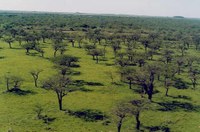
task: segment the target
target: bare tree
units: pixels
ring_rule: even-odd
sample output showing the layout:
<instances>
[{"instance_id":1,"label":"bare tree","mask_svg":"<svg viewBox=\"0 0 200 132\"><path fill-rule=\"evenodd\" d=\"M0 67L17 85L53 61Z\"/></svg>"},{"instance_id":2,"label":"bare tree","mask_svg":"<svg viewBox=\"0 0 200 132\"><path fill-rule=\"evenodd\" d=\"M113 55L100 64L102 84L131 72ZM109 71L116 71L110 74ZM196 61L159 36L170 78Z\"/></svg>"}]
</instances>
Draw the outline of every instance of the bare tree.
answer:
<instances>
[{"instance_id":1,"label":"bare tree","mask_svg":"<svg viewBox=\"0 0 200 132\"><path fill-rule=\"evenodd\" d=\"M50 78L44 82L43 87L48 90L52 90L56 93L58 101L59 106L59 110L62 110L63 109L62 106L63 97L67 95L70 91L71 92L75 90L71 87L70 88L71 81L72 80L68 77L60 75L55 75L57 76L54 76Z\"/></svg>"},{"instance_id":2,"label":"bare tree","mask_svg":"<svg viewBox=\"0 0 200 132\"><path fill-rule=\"evenodd\" d=\"M38 69L30 71L30 73L32 76L34 80L34 83L35 87L38 87L38 83L37 83L39 76L39 74L44 70Z\"/></svg>"}]
</instances>

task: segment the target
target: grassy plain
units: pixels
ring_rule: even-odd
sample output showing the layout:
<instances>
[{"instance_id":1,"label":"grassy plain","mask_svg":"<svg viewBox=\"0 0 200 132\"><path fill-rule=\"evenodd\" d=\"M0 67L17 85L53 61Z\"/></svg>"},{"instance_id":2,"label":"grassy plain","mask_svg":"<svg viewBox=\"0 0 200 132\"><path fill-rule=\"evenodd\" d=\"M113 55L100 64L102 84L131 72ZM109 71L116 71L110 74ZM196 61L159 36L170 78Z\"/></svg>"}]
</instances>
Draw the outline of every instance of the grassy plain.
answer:
<instances>
[{"instance_id":1,"label":"grassy plain","mask_svg":"<svg viewBox=\"0 0 200 132\"><path fill-rule=\"evenodd\" d=\"M0 132L5 132L12 129L15 132L45 132L49 131L62 132L116 132L116 125L115 118L112 112L112 109L118 101L123 100L140 98L139 94L129 89L127 84L120 83L119 82L119 76L117 73L117 68L114 64L113 53L111 49L107 47L107 55L108 61L101 61L97 65L91 56L87 55L85 49L74 48L69 45L65 54L69 54L74 56L79 57L79 63L80 67L72 69L80 72L80 75L76 75L72 77L75 80L81 80L92 83L97 85L85 85L79 87L84 87L88 91L79 91L71 93L65 97L64 96L63 108L75 111L86 109L99 110L109 117L102 121L90 122L67 114L63 111L59 111L56 94L54 92L34 87L33 79L29 72L33 69L38 68L45 70L41 74L39 80L39 84L41 87L42 82L50 76L55 74L56 70L53 63L47 59L53 57L53 51L49 43L45 43L45 57L43 58L31 51L32 55L26 55L24 49L21 49L16 41L13 45L14 49L9 49L7 44L1 41L0 42L0 58L0 73L1 77L0 92ZM193 132L200 131L200 104L199 100L200 94L199 86L197 86L197 90L192 90L191 85L186 89L181 89L171 88L169 92L170 97L164 97L165 89L161 83L156 83L156 88L159 92L153 96L153 104L152 102L153 109L142 112L141 116L142 130L147 131L151 128L163 128L159 131L166 131L168 127L173 132ZM4 78L4 75L8 72L21 76L24 80L21 89L25 91L30 90L31 92L24 95L19 95L11 93L5 93L6 89ZM37 120L34 110L36 104L41 104L45 109L43 114L46 114L48 117L56 119L49 123L46 123L42 120ZM134 131L135 123L134 116L125 120L121 131L128 132ZM119 83L119 85L111 84L111 80L105 72L112 71L114 74L114 81ZM184 73L181 77L186 83L190 84L190 80L186 78L188 74ZM200 54L193 50L188 50L193 54L199 55ZM109 125L104 125L104 121L110 121ZM133 89L137 89L136 85ZM163 108L167 108L166 112Z\"/></svg>"}]
</instances>

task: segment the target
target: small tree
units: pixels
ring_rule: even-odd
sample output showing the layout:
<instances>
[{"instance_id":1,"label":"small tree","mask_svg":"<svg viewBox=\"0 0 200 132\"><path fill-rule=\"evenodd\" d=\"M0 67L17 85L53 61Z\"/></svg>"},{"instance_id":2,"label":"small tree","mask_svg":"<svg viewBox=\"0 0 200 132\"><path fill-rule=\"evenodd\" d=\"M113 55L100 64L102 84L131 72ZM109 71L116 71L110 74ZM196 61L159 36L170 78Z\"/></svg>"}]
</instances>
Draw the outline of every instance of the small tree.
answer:
<instances>
[{"instance_id":1,"label":"small tree","mask_svg":"<svg viewBox=\"0 0 200 132\"><path fill-rule=\"evenodd\" d=\"M27 56L30 52L30 50L35 48L35 43L33 42L29 42L27 43L22 45L22 46L26 51Z\"/></svg>"},{"instance_id":2,"label":"small tree","mask_svg":"<svg viewBox=\"0 0 200 132\"><path fill-rule=\"evenodd\" d=\"M103 50L100 49L93 49L93 50L90 50L89 54L93 56L93 59L95 59L97 64L99 62L99 56L103 56ZM95 58L94 58L95 57Z\"/></svg>"},{"instance_id":3,"label":"small tree","mask_svg":"<svg viewBox=\"0 0 200 132\"><path fill-rule=\"evenodd\" d=\"M44 56L45 51L40 47L36 47L35 50L40 53L41 53L41 57L45 57Z\"/></svg>"},{"instance_id":4,"label":"small tree","mask_svg":"<svg viewBox=\"0 0 200 132\"><path fill-rule=\"evenodd\" d=\"M16 91L20 89L20 85L22 84L23 80L21 77L14 75L5 75L6 87L8 92L11 91ZM12 86L11 90L10 87L10 86Z\"/></svg>"},{"instance_id":5,"label":"small tree","mask_svg":"<svg viewBox=\"0 0 200 132\"><path fill-rule=\"evenodd\" d=\"M178 68L177 71L180 76L181 70L182 65L183 66L185 61L184 58L180 57L182 58L176 58L177 68Z\"/></svg>"},{"instance_id":6,"label":"small tree","mask_svg":"<svg viewBox=\"0 0 200 132\"><path fill-rule=\"evenodd\" d=\"M130 111L132 115L133 114L135 116L136 124L136 129L139 130L140 130L141 121L140 120L140 114L142 110L143 112L143 110L148 108L147 105L149 102L145 100L132 100L131 102L132 106Z\"/></svg>"},{"instance_id":7,"label":"small tree","mask_svg":"<svg viewBox=\"0 0 200 132\"><path fill-rule=\"evenodd\" d=\"M199 76L199 71L196 69L191 68L189 72L189 77L192 83L193 87L194 91L195 89L197 84L198 74Z\"/></svg>"},{"instance_id":8,"label":"small tree","mask_svg":"<svg viewBox=\"0 0 200 132\"><path fill-rule=\"evenodd\" d=\"M70 78L65 76L57 75L55 76L54 76L50 78L44 82L43 87L44 88L48 90L52 90L56 93L58 101L59 106L59 110L60 110L64 109L62 107L63 97L67 95L70 92L74 91L70 86L71 82Z\"/></svg>"},{"instance_id":9,"label":"small tree","mask_svg":"<svg viewBox=\"0 0 200 132\"><path fill-rule=\"evenodd\" d=\"M12 48L12 45L11 45L14 41L14 39L10 36L7 37L6 38L5 36L4 41L9 44L9 48Z\"/></svg>"},{"instance_id":10,"label":"small tree","mask_svg":"<svg viewBox=\"0 0 200 132\"><path fill-rule=\"evenodd\" d=\"M36 103L34 110L34 112L36 112L38 120L39 118L40 120L43 116L42 115L42 113L44 110L42 106L43 105L37 104Z\"/></svg>"},{"instance_id":11,"label":"small tree","mask_svg":"<svg viewBox=\"0 0 200 132\"><path fill-rule=\"evenodd\" d=\"M164 77L164 86L166 90L165 95L168 96L168 94L170 86L172 86L174 84L173 80L175 76L177 73L177 67L175 65L171 64L168 64L164 65L162 73Z\"/></svg>"},{"instance_id":12,"label":"small tree","mask_svg":"<svg viewBox=\"0 0 200 132\"><path fill-rule=\"evenodd\" d=\"M175 83L169 78L168 77L165 81L164 85L166 90L165 95L166 96L168 96L168 94L170 86L171 86Z\"/></svg>"},{"instance_id":13,"label":"small tree","mask_svg":"<svg viewBox=\"0 0 200 132\"><path fill-rule=\"evenodd\" d=\"M114 76L112 71L107 71L106 74L111 80L112 85L114 82Z\"/></svg>"},{"instance_id":14,"label":"small tree","mask_svg":"<svg viewBox=\"0 0 200 132\"><path fill-rule=\"evenodd\" d=\"M63 66L72 67L74 63L78 62L78 58L70 55L63 55L61 56L60 56L53 58L53 61L57 64Z\"/></svg>"},{"instance_id":15,"label":"small tree","mask_svg":"<svg viewBox=\"0 0 200 132\"><path fill-rule=\"evenodd\" d=\"M163 51L163 55L161 59L165 64L171 63L170 62L172 61L174 52L172 50L166 49Z\"/></svg>"},{"instance_id":16,"label":"small tree","mask_svg":"<svg viewBox=\"0 0 200 132\"><path fill-rule=\"evenodd\" d=\"M35 87L38 87L38 83L37 83L39 76L39 74L44 70L38 69L30 71L30 73L34 80L34 83Z\"/></svg>"},{"instance_id":17,"label":"small tree","mask_svg":"<svg viewBox=\"0 0 200 132\"><path fill-rule=\"evenodd\" d=\"M114 114L118 117L117 126L117 132L120 132L121 130L121 129L123 122L124 118L125 118L130 114L131 108L131 104L126 102L122 102L122 103L117 104L116 108L113 110Z\"/></svg>"},{"instance_id":18,"label":"small tree","mask_svg":"<svg viewBox=\"0 0 200 132\"><path fill-rule=\"evenodd\" d=\"M54 57L56 57L57 51L61 50L60 51L60 53L63 54L64 52L65 50L66 52L66 43L65 45L62 41L62 39L57 38L53 40L52 47L54 50Z\"/></svg>"}]
</instances>

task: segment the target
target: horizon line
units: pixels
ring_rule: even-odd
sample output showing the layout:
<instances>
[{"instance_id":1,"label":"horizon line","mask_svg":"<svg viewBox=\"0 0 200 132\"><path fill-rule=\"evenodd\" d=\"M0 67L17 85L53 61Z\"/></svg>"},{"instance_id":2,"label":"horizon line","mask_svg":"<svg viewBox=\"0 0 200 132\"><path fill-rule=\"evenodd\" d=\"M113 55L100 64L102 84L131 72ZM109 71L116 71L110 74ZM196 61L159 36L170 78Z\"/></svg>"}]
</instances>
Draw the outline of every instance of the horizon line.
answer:
<instances>
[{"instance_id":1,"label":"horizon line","mask_svg":"<svg viewBox=\"0 0 200 132\"><path fill-rule=\"evenodd\" d=\"M0 12L14 12L18 13L23 12L38 13L42 13L57 14L72 14L87 15L105 15L118 16L122 16L137 17L159 17L172 18L176 16L178 16L180 15L168 16L160 16L148 15L144 15L128 14L124 13L126 14L121 13L123 14L115 13L94 13L78 12L73 12L57 11L47 11L31 10L4 10L0 9ZM180 16L186 18L187 19L200 19L198 18L190 17Z\"/></svg>"}]
</instances>

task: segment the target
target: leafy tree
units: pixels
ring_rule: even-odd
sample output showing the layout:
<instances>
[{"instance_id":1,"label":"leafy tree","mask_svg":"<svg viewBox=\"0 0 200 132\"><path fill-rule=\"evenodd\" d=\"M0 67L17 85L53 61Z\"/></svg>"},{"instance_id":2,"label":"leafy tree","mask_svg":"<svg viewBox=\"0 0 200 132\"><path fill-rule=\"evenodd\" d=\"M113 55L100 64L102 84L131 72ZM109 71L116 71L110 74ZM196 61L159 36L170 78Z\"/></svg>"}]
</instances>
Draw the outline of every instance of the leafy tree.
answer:
<instances>
[{"instance_id":1,"label":"leafy tree","mask_svg":"<svg viewBox=\"0 0 200 132\"><path fill-rule=\"evenodd\" d=\"M172 50L166 49L163 51L163 57L162 55L161 61L162 61L166 64L170 63L172 61L174 52Z\"/></svg>"},{"instance_id":2,"label":"leafy tree","mask_svg":"<svg viewBox=\"0 0 200 132\"><path fill-rule=\"evenodd\" d=\"M81 42L83 41L84 37L84 36L80 34L75 37L77 38L75 38L78 43L78 47L81 48Z\"/></svg>"},{"instance_id":3,"label":"leafy tree","mask_svg":"<svg viewBox=\"0 0 200 132\"><path fill-rule=\"evenodd\" d=\"M85 45L84 46L85 50L89 52L92 50L96 49L96 46L95 45L87 44Z\"/></svg>"},{"instance_id":4,"label":"leafy tree","mask_svg":"<svg viewBox=\"0 0 200 132\"><path fill-rule=\"evenodd\" d=\"M145 54L141 53L137 53L135 57L136 58L134 58L136 63L140 65L137 66L141 67L145 65L146 61L145 57L146 59Z\"/></svg>"},{"instance_id":5,"label":"leafy tree","mask_svg":"<svg viewBox=\"0 0 200 132\"><path fill-rule=\"evenodd\" d=\"M21 36L17 36L16 35L15 40L18 41L20 46L22 45L23 37Z\"/></svg>"},{"instance_id":6,"label":"leafy tree","mask_svg":"<svg viewBox=\"0 0 200 132\"><path fill-rule=\"evenodd\" d=\"M57 64L58 64L62 66L72 67L76 61L77 62L78 62L78 58L70 55L63 55L56 57L52 60Z\"/></svg>"},{"instance_id":7,"label":"leafy tree","mask_svg":"<svg viewBox=\"0 0 200 132\"><path fill-rule=\"evenodd\" d=\"M140 40L142 45L144 46L145 52L146 53L147 53L147 49L150 44L150 40L146 38L141 38L141 40Z\"/></svg>"},{"instance_id":8,"label":"leafy tree","mask_svg":"<svg viewBox=\"0 0 200 132\"><path fill-rule=\"evenodd\" d=\"M117 53L117 51L121 49L120 42L120 40L115 40L111 41L111 46L113 50L114 54L114 57L116 57Z\"/></svg>"},{"instance_id":9,"label":"leafy tree","mask_svg":"<svg viewBox=\"0 0 200 132\"><path fill-rule=\"evenodd\" d=\"M61 39L56 39L54 40L53 41L52 46L54 50L54 57L56 57L56 54L58 50L63 49L65 48L65 44L63 44Z\"/></svg>"},{"instance_id":10,"label":"leafy tree","mask_svg":"<svg viewBox=\"0 0 200 132\"><path fill-rule=\"evenodd\" d=\"M93 49L89 51L89 54L93 56L93 59L97 60L96 61L97 64L99 61L99 56L103 56L103 50L101 49Z\"/></svg>"},{"instance_id":11,"label":"leafy tree","mask_svg":"<svg viewBox=\"0 0 200 132\"><path fill-rule=\"evenodd\" d=\"M164 85L166 90L165 95L166 96L168 96L169 88L169 87L173 85L175 83L170 79L172 78L166 78L165 81Z\"/></svg>"},{"instance_id":12,"label":"leafy tree","mask_svg":"<svg viewBox=\"0 0 200 132\"><path fill-rule=\"evenodd\" d=\"M35 47L35 50L40 53L41 53L41 57L45 57L44 56L45 51L40 47L39 46Z\"/></svg>"},{"instance_id":13,"label":"leafy tree","mask_svg":"<svg viewBox=\"0 0 200 132\"><path fill-rule=\"evenodd\" d=\"M185 45L184 44L180 44L178 48L179 48L181 52L181 53L182 58L184 56L187 49Z\"/></svg>"},{"instance_id":14,"label":"leafy tree","mask_svg":"<svg viewBox=\"0 0 200 132\"><path fill-rule=\"evenodd\" d=\"M4 41L9 44L9 48L12 48L12 45L11 45L14 41L14 39L10 36L8 36L4 38Z\"/></svg>"},{"instance_id":15,"label":"leafy tree","mask_svg":"<svg viewBox=\"0 0 200 132\"><path fill-rule=\"evenodd\" d=\"M152 33L149 33L148 37L150 40L151 38L154 43L155 39L159 37L159 33L155 32L150 32Z\"/></svg>"},{"instance_id":16,"label":"leafy tree","mask_svg":"<svg viewBox=\"0 0 200 132\"><path fill-rule=\"evenodd\" d=\"M195 45L196 49L197 50L198 50L200 43L200 35L198 34L197 34L193 36L192 39Z\"/></svg>"},{"instance_id":17,"label":"leafy tree","mask_svg":"<svg viewBox=\"0 0 200 132\"><path fill-rule=\"evenodd\" d=\"M139 70L134 71L132 78L133 78L133 83L138 85L142 87L142 88L145 92L146 93L147 93L149 101L150 100L152 100L153 93L154 89L154 85L155 75L158 70L159 69L157 65L155 65L151 64L153 65L148 65L139 69Z\"/></svg>"},{"instance_id":18,"label":"leafy tree","mask_svg":"<svg viewBox=\"0 0 200 132\"><path fill-rule=\"evenodd\" d=\"M162 73L164 77L164 86L166 90L165 95L168 96L168 94L170 86L172 86L174 84L174 80L173 82L175 76L177 73L177 67L175 65L171 64L166 64L168 65L164 65L163 68L163 73Z\"/></svg>"},{"instance_id":19,"label":"leafy tree","mask_svg":"<svg viewBox=\"0 0 200 132\"><path fill-rule=\"evenodd\" d=\"M122 68L123 72L122 70L124 78L128 81L129 87L129 89L132 89L132 85L134 80L133 75L134 77L133 73L134 74L135 69L134 69L131 67L124 67L126 68Z\"/></svg>"},{"instance_id":20,"label":"leafy tree","mask_svg":"<svg viewBox=\"0 0 200 132\"><path fill-rule=\"evenodd\" d=\"M181 67L184 65L185 59L182 57L178 57L177 59L176 57L177 69L178 67L177 71L180 76L181 71Z\"/></svg>"},{"instance_id":21,"label":"leafy tree","mask_svg":"<svg viewBox=\"0 0 200 132\"><path fill-rule=\"evenodd\" d=\"M197 80L199 77L198 76L200 72L196 69L192 68L191 68L189 72L189 77L192 83L193 89L195 89L197 84Z\"/></svg>"},{"instance_id":22,"label":"leafy tree","mask_svg":"<svg viewBox=\"0 0 200 132\"><path fill-rule=\"evenodd\" d=\"M29 54L31 49L34 49L36 45L35 42L29 42L27 43L22 45L22 46L26 51L27 56Z\"/></svg>"}]
</instances>

